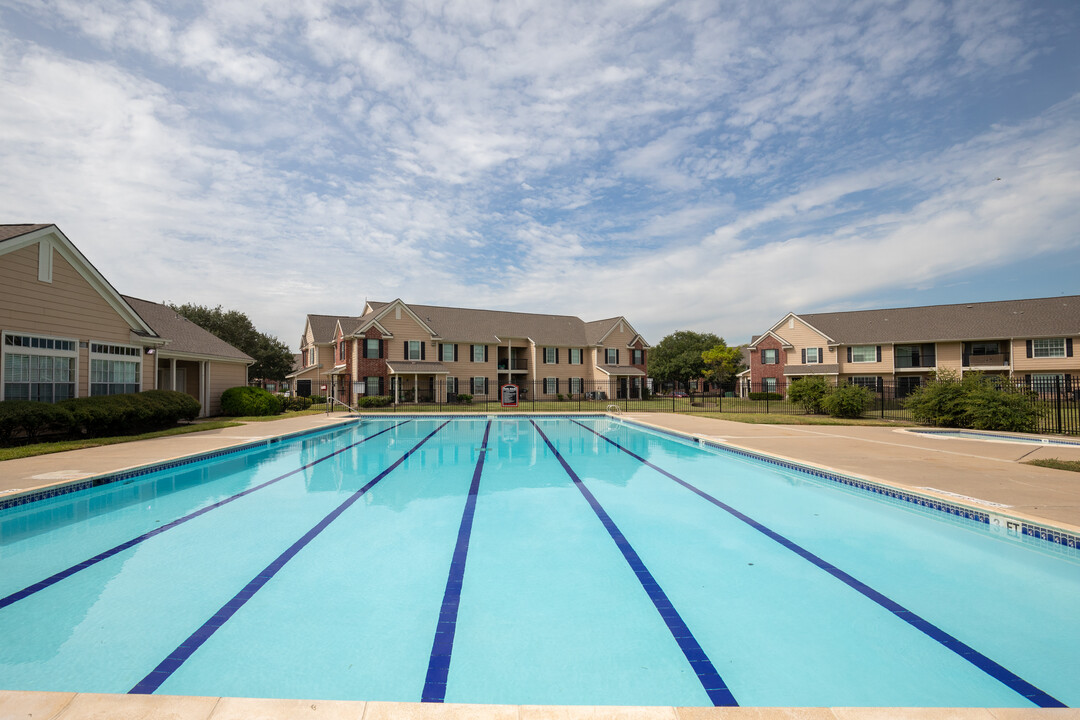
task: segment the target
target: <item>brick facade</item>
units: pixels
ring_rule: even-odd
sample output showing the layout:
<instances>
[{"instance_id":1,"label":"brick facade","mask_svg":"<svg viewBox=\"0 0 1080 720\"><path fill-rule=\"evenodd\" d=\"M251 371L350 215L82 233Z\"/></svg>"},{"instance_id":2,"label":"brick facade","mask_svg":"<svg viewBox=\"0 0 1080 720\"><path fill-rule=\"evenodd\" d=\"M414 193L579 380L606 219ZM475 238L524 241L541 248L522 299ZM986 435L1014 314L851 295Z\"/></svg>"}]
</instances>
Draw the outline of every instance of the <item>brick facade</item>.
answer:
<instances>
[{"instance_id":1,"label":"brick facade","mask_svg":"<svg viewBox=\"0 0 1080 720\"><path fill-rule=\"evenodd\" d=\"M781 342L774 337L770 336L762 339L753 350L751 356L751 375L754 386L753 390L758 391L758 385L764 382L764 378L775 378L778 386L784 385L784 373L786 353ZM762 360L763 350L776 350L777 364L764 364Z\"/></svg>"}]
</instances>

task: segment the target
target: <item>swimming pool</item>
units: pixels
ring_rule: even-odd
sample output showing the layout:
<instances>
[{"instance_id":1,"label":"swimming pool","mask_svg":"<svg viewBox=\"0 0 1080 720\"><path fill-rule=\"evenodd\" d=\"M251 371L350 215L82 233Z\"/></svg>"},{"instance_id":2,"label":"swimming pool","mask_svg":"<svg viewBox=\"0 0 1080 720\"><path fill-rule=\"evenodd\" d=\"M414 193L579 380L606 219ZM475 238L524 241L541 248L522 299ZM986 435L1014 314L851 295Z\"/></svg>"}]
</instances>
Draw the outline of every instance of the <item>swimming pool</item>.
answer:
<instances>
[{"instance_id":1,"label":"swimming pool","mask_svg":"<svg viewBox=\"0 0 1080 720\"><path fill-rule=\"evenodd\" d=\"M0 689L229 696L537 704L856 706L1049 706L1078 703L1080 572L1073 546L994 534L982 518L960 517L732 451L647 431L610 418L384 418L0 509Z\"/></svg>"}]
</instances>

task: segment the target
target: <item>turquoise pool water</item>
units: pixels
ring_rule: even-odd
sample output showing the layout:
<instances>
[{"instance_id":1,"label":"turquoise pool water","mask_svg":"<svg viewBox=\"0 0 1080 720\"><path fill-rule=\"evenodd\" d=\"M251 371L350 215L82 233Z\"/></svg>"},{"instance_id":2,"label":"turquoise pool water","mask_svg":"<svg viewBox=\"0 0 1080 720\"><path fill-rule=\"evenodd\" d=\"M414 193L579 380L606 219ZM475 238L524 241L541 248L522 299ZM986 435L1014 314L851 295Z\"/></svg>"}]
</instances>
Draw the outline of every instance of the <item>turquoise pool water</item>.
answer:
<instances>
[{"instance_id":1,"label":"turquoise pool water","mask_svg":"<svg viewBox=\"0 0 1080 720\"><path fill-rule=\"evenodd\" d=\"M0 689L300 698L539 704L853 706L1044 706L1079 704L1080 567L1071 549L1034 539L996 536L986 524L937 512L790 469L605 419L482 418L382 418L0 511Z\"/></svg>"}]
</instances>

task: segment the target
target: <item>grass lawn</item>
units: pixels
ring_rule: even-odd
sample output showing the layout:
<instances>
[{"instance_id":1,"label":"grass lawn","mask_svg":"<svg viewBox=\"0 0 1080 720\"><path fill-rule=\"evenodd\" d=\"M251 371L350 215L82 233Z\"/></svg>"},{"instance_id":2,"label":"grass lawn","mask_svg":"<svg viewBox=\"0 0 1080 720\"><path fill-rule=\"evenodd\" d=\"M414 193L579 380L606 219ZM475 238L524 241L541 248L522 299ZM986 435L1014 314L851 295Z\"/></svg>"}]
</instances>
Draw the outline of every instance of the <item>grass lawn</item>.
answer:
<instances>
[{"instance_id":1,"label":"grass lawn","mask_svg":"<svg viewBox=\"0 0 1080 720\"><path fill-rule=\"evenodd\" d=\"M1054 458L1038 459L1028 461L1024 461L1024 464L1028 464L1055 469L1077 472L1080 472L1080 461L1070 460L1062 460Z\"/></svg>"},{"instance_id":2,"label":"grass lawn","mask_svg":"<svg viewBox=\"0 0 1080 720\"><path fill-rule=\"evenodd\" d=\"M39 443L0 449L0 461L29 457L79 449L124 443L133 441L179 435L236 426L243 424L232 420L214 420L175 427L165 430L142 434Z\"/></svg>"}]
</instances>

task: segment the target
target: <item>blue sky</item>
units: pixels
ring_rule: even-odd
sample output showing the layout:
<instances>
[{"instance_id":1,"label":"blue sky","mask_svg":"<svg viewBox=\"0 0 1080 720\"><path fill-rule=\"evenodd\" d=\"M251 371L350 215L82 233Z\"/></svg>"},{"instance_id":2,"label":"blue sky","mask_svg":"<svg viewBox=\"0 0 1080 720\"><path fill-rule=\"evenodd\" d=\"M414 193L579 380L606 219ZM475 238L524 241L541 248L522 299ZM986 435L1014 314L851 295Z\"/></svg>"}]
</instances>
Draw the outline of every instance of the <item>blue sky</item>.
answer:
<instances>
[{"instance_id":1,"label":"blue sky","mask_svg":"<svg viewBox=\"0 0 1080 720\"><path fill-rule=\"evenodd\" d=\"M237 308L296 349L306 313L357 314L366 299L573 314L588 320L624 314L653 344L677 328L711 331L739 344L787 313L1080 294L1080 4L1074 1L660 2L472 1L343 4L321 0L222 0L210 3L95 0L0 0L0 222L55 222L121 292L153 300Z\"/></svg>"}]
</instances>

